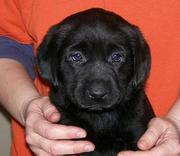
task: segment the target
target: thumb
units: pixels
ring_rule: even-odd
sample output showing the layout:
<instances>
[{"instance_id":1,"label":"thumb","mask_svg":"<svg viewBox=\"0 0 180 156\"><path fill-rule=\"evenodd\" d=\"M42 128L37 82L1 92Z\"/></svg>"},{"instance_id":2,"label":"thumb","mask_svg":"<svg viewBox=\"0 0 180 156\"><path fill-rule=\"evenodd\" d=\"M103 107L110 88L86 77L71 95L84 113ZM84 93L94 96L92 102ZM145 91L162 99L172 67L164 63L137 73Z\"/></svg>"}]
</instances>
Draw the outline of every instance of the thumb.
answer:
<instances>
[{"instance_id":1,"label":"thumb","mask_svg":"<svg viewBox=\"0 0 180 156\"><path fill-rule=\"evenodd\" d=\"M147 150L151 148L156 144L162 133L166 130L166 126L163 123L161 118L154 118L149 122L148 129L146 131L139 140L138 143L138 145L139 149L143 150Z\"/></svg>"},{"instance_id":2,"label":"thumb","mask_svg":"<svg viewBox=\"0 0 180 156\"><path fill-rule=\"evenodd\" d=\"M45 118L51 122L56 122L60 120L60 114L56 108L50 101L49 97L45 97L45 100L42 106L42 111Z\"/></svg>"}]
</instances>

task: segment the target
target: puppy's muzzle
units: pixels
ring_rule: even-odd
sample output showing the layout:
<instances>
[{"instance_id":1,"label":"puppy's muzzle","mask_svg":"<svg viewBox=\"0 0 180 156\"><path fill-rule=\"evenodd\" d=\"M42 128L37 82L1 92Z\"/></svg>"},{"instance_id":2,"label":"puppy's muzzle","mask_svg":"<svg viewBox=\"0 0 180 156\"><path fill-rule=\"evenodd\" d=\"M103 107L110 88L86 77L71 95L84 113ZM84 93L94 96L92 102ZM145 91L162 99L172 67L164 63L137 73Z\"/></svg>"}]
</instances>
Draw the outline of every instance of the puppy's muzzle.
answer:
<instances>
[{"instance_id":1,"label":"puppy's muzzle","mask_svg":"<svg viewBox=\"0 0 180 156\"><path fill-rule=\"evenodd\" d=\"M91 83L87 90L87 94L90 99L98 100L102 100L103 99L107 96L108 96L108 90L106 88L104 83L94 82L92 83Z\"/></svg>"}]
</instances>

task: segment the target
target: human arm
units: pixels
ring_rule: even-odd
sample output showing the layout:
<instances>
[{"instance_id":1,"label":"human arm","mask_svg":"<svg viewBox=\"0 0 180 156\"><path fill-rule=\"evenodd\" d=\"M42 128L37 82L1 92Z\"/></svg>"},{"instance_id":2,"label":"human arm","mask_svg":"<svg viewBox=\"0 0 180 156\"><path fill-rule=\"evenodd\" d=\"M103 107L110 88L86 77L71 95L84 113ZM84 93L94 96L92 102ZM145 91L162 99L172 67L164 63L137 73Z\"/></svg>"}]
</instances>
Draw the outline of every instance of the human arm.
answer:
<instances>
[{"instance_id":1,"label":"human arm","mask_svg":"<svg viewBox=\"0 0 180 156\"><path fill-rule=\"evenodd\" d=\"M17 114L21 108L21 103L25 102L24 100L31 97L33 98L40 96L35 87L33 84L33 80L35 77L35 73L33 69L34 62L33 49L32 45L25 44L21 44L7 37L1 36L0 37L0 84L1 88L0 93L0 101L3 106L10 112L12 116L18 120L22 125L23 123L22 119L23 115L21 114ZM22 91L28 92L25 94L21 94ZM17 99L16 96L20 96L21 97ZM19 99L20 99L21 102L17 101ZM14 110L18 110L15 113ZM29 88L30 87L29 91L27 88ZM12 100L13 104L11 102Z\"/></svg>"},{"instance_id":2,"label":"human arm","mask_svg":"<svg viewBox=\"0 0 180 156\"><path fill-rule=\"evenodd\" d=\"M155 118L150 121L149 126L147 130L144 134L139 140L138 142L138 146L141 151L124 151L119 153L118 156L167 156L179 156L180 154L180 97L178 97L175 103L165 117L161 118Z\"/></svg>"},{"instance_id":3,"label":"human arm","mask_svg":"<svg viewBox=\"0 0 180 156\"><path fill-rule=\"evenodd\" d=\"M59 115L57 111L53 105L49 101L48 97L41 97L37 91L34 85L32 80L29 76L25 67L19 60L14 59L3 56L0 60L0 102L17 121L26 127L26 138L29 144L32 151L38 155L45 155L43 156L52 155L49 153L56 153L61 154L81 152L85 151L83 147L90 143L86 141L77 142L67 141L66 142L62 141L54 141L57 139L67 138L67 139L80 137L76 133L80 132L84 133L82 137L86 135L85 131L79 128L73 127L69 127L61 125L51 124L59 119ZM61 147L55 150L54 147ZM40 139L43 141L36 141Z\"/></svg>"}]
</instances>

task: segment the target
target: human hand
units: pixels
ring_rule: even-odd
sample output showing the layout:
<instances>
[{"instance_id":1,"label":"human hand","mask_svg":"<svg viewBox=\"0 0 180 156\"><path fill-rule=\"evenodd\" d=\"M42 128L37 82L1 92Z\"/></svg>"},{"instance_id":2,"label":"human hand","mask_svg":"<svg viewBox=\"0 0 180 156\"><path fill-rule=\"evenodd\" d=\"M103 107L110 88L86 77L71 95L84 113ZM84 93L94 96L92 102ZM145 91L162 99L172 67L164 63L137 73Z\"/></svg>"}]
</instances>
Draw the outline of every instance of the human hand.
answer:
<instances>
[{"instance_id":1,"label":"human hand","mask_svg":"<svg viewBox=\"0 0 180 156\"><path fill-rule=\"evenodd\" d=\"M26 110L26 118L25 122L26 136L26 141L28 144L33 153L38 156L48 156L74 154L85 152L88 152L94 149L94 145L91 142L87 141L73 141L69 139L83 138L86 136L86 132L82 129L77 127L72 126L68 126L57 124L53 124L58 121L59 121L60 117L60 115L56 109L50 102L49 98L47 97L41 97L36 99L35 99L30 102Z\"/></svg>"},{"instance_id":2,"label":"human hand","mask_svg":"<svg viewBox=\"0 0 180 156\"><path fill-rule=\"evenodd\" d=\"M140 138L138 142L138 146L141 151L124 151L119 153L118 156L180 156L180 122L176 120L173 118L154 118L150 121L149 126L149 127L142 137Z\"/></svg>"}]
</instances>

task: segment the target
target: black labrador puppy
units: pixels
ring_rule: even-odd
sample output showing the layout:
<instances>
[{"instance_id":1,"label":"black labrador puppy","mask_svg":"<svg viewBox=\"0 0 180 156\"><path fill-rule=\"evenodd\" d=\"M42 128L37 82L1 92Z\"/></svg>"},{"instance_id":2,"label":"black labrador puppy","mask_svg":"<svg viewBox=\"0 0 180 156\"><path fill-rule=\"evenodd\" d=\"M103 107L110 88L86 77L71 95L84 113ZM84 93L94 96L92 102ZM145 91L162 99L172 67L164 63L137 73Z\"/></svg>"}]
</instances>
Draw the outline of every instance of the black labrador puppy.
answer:
<instances>
[{"instance_id":1,"label":"black labrador puppy","mask_svg":"<svg viewBox=\"0 0 180 156\"><path fill-rule=\"evenodd\" d=\"M117 14L102 9L94 8L71 15L58 24L54 25L49 31L40 45L38 49L38 63L40 74L43 78L49 81L52 86L50 97L54 104L61 113L62 117L60 123L68 125L74 125L84 128L87 132L87 139L91 141L95 144L96 148L94 152L79 154L82 156L115 156L119 151L126 150L137 150L137 141L146 129L149 121L154 115L153 111L145 94L144 87L150 68L150 57L149 48L139 29L134 25L131 24Z\"/></svg>"}]
</instances>

